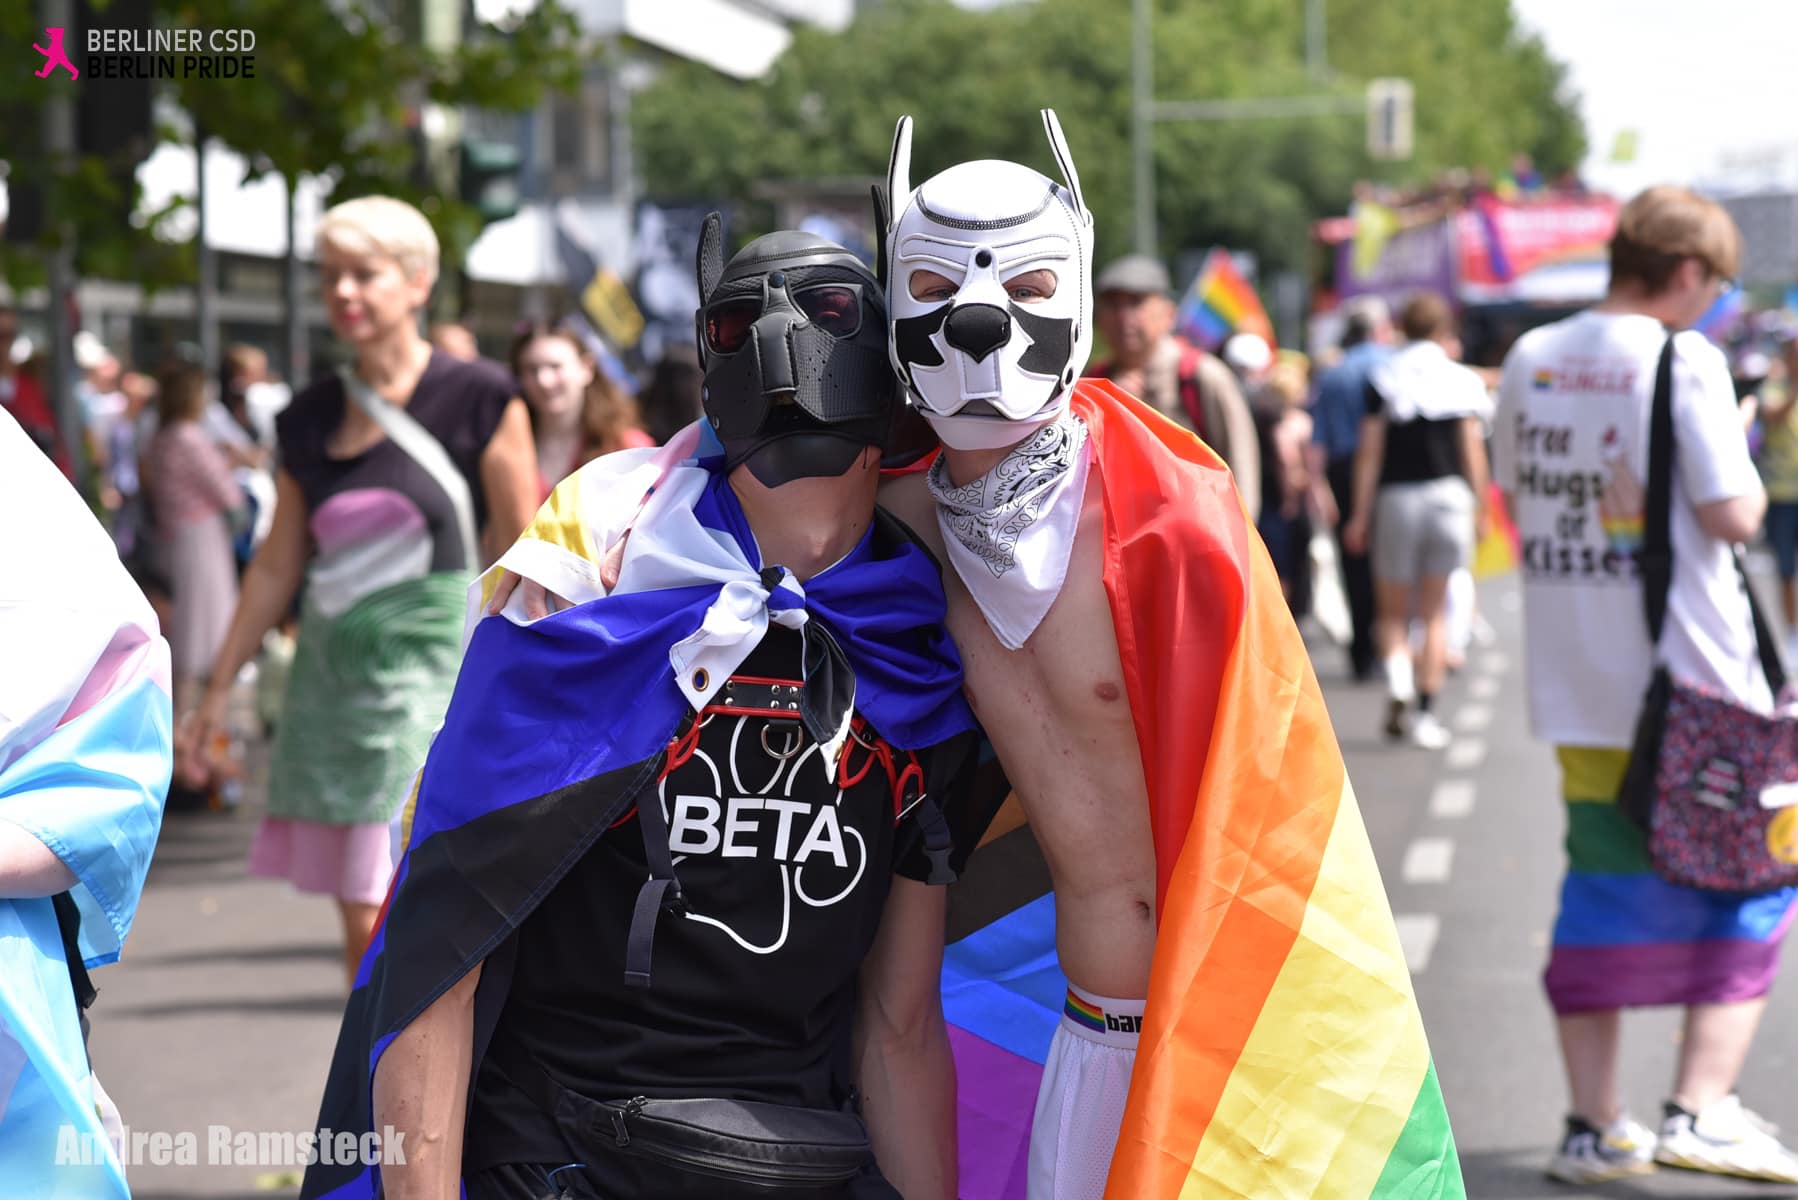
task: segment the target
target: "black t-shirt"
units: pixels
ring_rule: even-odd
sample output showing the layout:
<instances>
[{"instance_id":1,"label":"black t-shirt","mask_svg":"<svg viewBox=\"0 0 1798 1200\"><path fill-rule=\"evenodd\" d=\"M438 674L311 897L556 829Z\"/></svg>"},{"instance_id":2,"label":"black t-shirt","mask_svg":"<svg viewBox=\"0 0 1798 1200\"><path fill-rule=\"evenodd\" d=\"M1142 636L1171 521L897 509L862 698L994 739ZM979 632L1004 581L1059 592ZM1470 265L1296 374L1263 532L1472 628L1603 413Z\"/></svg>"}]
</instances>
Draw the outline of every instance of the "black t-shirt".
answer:
<instances>
[{"instance_id":1,"label":"black t-shirt","mask_svg":"<svg viewBox=\"0 0 1798 1200\"><path fill-rule=\"evenodd\" d=\"M659 785L676 869L690 915L663 914L656 925L651 989L628 988L623 979L632 908L647 874L641 824L634 812L604 835L518 929L512 987L477 1079L465 1158L467 1171L506 1162L562 1161L569 1152L549 1119L503 1077L520 1078L521 1060L532 1059L563 1086L594 1099L715 1096L824 1108L840 1106L850 1089L848 1052L858 969L874 941L893 873L923 881L929 874L919 829L910 813L896 823L893 785L879 762L839 797L817 746L797 722L715 713L701 731L696 752ZM799 679L802 643L798 632L774 625L733 678ZM861 745L851 743L850 776L863 761ZM794 756L781 763L770 754L794 747Z\"/></svg>"},{"instance_id":2,"label":"black t-shirt","mask_svg":"<svg viewBox=\"0 0 1798 1200\"><path fill-rule=\"evenodd\" d=\"M1466 417L1429 418L1420 416L1404 421L1388 421L1379 484L1418 483L1463 474L1461 451L1462 423ZM1378 415L1385 410L1385 400L1371 381L1365 391L1367 415Z\"/></svg>"},{"instance_id":3,"label":"black t-shirt","mask_svg":"<svg viewBox=\"0 0 1798 1200\"><path fill-rule=\"evenodd\" d=\"M433 543L431 571L475 569L481 564L461 563L462 549L451 500L425 469L400 447L385 438L360 455L348 459L332 457L326 447L343 420L347 399L341 379L333 374L310 385L275 419L281 466L293 476L305 497L309 518L319 513L329 500L346 492L396 493L405 506L421 515ZM509 376L493 362L462 362L435 349L404 410L442 443L471 489L477 535L486 518L486 505L479 462L516 390ZM336 530L312 532L336 540Z\"/></svg>"}]
</instances>

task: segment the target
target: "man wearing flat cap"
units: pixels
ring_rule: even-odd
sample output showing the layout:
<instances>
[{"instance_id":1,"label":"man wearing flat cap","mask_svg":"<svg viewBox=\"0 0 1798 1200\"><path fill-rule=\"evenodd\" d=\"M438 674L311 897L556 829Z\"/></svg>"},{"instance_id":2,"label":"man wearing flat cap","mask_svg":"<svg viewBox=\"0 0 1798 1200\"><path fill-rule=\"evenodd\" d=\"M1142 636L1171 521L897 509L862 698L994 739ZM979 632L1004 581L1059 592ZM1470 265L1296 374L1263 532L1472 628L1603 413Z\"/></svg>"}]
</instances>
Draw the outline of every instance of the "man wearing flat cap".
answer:
<instances>
[{"instance_id":1,"label":"man wearing flat cap","mask_svg":"<svg viewBox=\"0 0 1798 1200\"><path fill-rule=\"evenodd\" d=\"M1199 435L1229 466L1252 522L1257 519L1261 496L1259 447L1253 418L1237 381L1227 364L1175 334L1176 307L1167 271L1156 258L1134 253L1110 262L1095 280L1097 326L1111 355L1088 366L1087 375L1109 379Z\"/></svg>"}]
</instances>

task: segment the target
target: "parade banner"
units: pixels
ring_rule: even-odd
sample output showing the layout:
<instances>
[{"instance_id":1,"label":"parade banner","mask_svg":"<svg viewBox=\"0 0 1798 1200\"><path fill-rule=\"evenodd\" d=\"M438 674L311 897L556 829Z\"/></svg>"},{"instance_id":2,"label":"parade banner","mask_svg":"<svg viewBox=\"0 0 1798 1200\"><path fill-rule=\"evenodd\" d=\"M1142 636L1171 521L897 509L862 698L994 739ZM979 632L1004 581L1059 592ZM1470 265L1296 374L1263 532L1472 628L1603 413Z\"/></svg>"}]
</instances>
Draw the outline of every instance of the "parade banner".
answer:
<instances>
[{"instance_id":1,"label":"parade banner","mask_svg":"<svg viewBox=\"0 0 1798 1200\"><path fill-rule=\"evenodd\" d=\"M1361 243L1362 253L1358 254L1356 237L1344 237L1336 246L1336 270L1337 290L1340 300L1363 295L1377 295L1395 309L1416 293L1428 292L1447 297L1455 296L1455 252L1449 220L1437 219L1385 231L1378 253L1368 264L1365 238Z\"/></svg>"},{"instance_id":2,"label":"parade banner","mask_svg":"<svg viewBox=\"0 0 1798 1200\"><path fill-rule=\"evenodd\" d=\"M1604 197L1561 201L1505 202L1493 197L1483 197L1454 216L1455 270L1458 282L1457 298L1465 303L1516 301L1582 303L1603 297L1608 281L1607 246L1616 225L1618 202Z\"/></svg>"}]
</instances>

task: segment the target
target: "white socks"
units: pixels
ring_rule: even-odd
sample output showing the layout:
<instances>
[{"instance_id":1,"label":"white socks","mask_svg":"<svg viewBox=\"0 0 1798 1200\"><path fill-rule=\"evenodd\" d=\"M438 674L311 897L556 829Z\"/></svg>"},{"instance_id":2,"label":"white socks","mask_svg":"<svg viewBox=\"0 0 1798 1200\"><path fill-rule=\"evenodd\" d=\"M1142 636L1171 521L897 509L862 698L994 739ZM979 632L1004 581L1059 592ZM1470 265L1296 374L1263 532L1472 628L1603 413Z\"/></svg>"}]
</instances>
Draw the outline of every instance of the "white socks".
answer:
<instances>
[{"instance_id":1,"label":"white socks","mask_svg":"<svg viewBox=\"0 0 1798 1200\"><path fill-rule=\"evenodd\" d=\"M1383 665L1389 692L1392 699L1408 705L1414 701L1416 694L1412 659L1408 652L1401 650L1385 658Z\"/></svg>"}]
</instances>

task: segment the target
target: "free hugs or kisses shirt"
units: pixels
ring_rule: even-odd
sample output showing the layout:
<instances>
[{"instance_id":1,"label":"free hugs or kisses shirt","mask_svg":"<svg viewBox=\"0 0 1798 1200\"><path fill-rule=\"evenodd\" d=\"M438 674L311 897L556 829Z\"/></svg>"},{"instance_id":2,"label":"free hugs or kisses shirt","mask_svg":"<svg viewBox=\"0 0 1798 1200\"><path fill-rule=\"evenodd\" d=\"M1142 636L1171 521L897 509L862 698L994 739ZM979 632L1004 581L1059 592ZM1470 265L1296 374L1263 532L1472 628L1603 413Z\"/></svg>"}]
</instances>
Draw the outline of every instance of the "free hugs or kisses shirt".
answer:
<instances>
[{"instance_id":1,"label":"free hugs or kisses shirt","mask_svg":"<svg viewBox=\"0 0 1798 1200\"><path fill-rule=\"evenodd\" d=\"M1657 364L1667 333L1653 317L1588 311L1524 334L1505 361L1493 439L1494 478L1510 497L1522 545L1530 715L1535 736L1564 746L1628 747L1654 660L1644 619L1638 558L1643 526L1650 410ZM1773 704L1758 662L1749 608L1727 544L1704 533L1695 508L1759 489L1724 355L1698 332L1676 336L1672 388L1675 466L1670 522L1674 569L1660 654L1675 676L1764 712Z\"/></svg>"}]
</instances>

